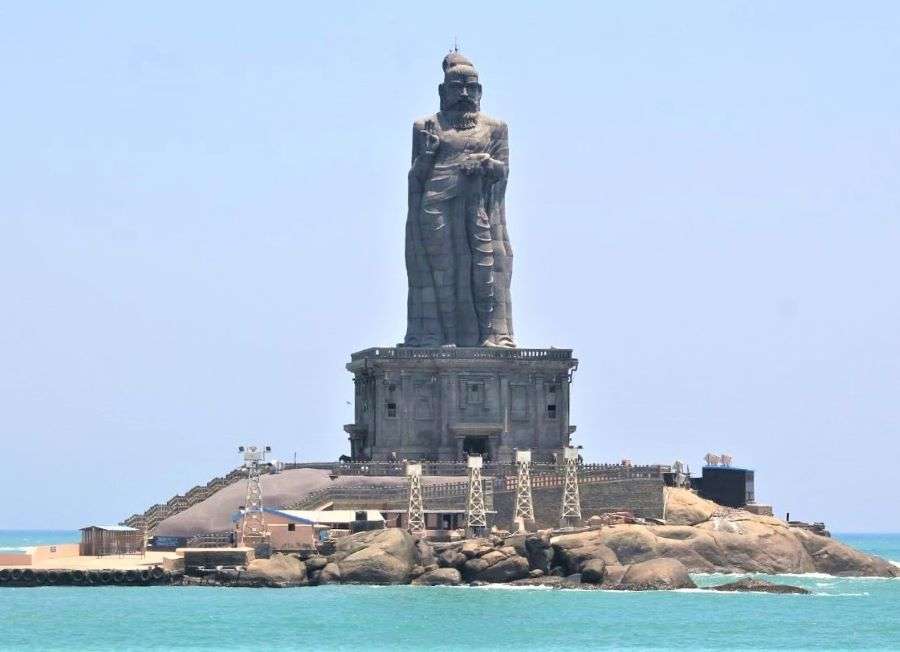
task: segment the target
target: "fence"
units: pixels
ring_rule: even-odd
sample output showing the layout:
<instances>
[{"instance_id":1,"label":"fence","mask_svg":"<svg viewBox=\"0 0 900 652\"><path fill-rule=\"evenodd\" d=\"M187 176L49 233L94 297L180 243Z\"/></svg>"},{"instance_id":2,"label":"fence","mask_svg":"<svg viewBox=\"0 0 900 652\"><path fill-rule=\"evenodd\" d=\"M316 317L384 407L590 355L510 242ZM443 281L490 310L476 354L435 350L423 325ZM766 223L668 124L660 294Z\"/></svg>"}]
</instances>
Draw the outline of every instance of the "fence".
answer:
<instances>
[{"instance_id":1,"label":"fence","mask_svg":"<svg viewBox=\"0 0 900 652\"><path fill-rule=\"evenodd\" d=\"M224 476L214 478L204 485L195 486L184 494L175 496L165 503L160 503L152 506L143 513L131 515L120 524L143 530L152 530L162 521L196 504L205 500L221 489L244 477L245 473L239 469L235 469Z\"/></svg>"},{"instance_id":2,"label":"fence","mask_svg":"<svg viewBox=\"0 0 900 652\"><path fill-rule=\"evenodd\" d=\"M181 495L176 495L166 502L154 505L141 514L135 514L124 520L121 524L147 531L153 530L160 522L208 498L221 489L246 476L244 470L236 469L223 476L214 478L204 485L198 485ZM651 465L639 466L616 464L591 463L579 465L579 483L597 483L620 480L661 478L663 473L672 471L668 465ZM337 476L394 477L405 477L405 463L399 462L309 462L284 464L285 469L310 469L329 470ZM374 498L380 496L387 500L400 500L396 496L406 495L406 484L386 485L347 486L345 495L339 492L346 487L335 486L322 491L322 495L310 494L291 506L292 509L311 509L329 500L342 499L350 500L364 494ZM491 482L486 482L486 488L498 491L514 491L517 470L514 464L486 462L481 470L486 479L494 478ZM564 470L564 466L550 463L534 463L531 471L533 488L561 486ZM422 473L426 476L451 477L468 475L467 462L422 461ZM447 498L466 495L466 482L423 485L423 498ZM395 351L407 349L383 349ZM552 350L557 353L563 350Z\"/></svg>"},{"instance_id":3,"label":"fence","mask_svg":"<svg viewBox=\"0 0 900 652\"><path fill-rule=\"evenodd\" d=\"M657 478L672 469L666 465L648 465L640 466L617 464L590 463L579 465L579 477L585 478L590 477L605 480L613 480L643 478ZM362 476L401 477L405 475L405 464L401 462L345 462L332 465L332 471L335 475ZM435 461L422 461L422 474L426 476L468 476L467 462ZM497 477L516 476L518 468L513 464L486 462L482 468L483 475ZM534 463L531 467L532 477L543 476L557 476L564 473L564 466L560 464L544 463Z\"/></svg>"},{"instance_id":4,"label":"fence","mask_svg":"<svg viewBox=\"0 0 900 652\"><path fill-rule=\"evenodd\" d=\"M351 360L360 360L369 358L405 360L418 359L434 360L439 359L446 359L453 360L457 359L540 360L572 360L572 349L518 349L484 348L479 347L471 348L423 348L419 347L381 348L375 347L351 354Z\"/></svg>"},{"instance_id":5,"label":"fence","mask_svg":"<svg viewBox=\"0 0 900 652\"><path fill-rule=\"evenodd\" d=\"M297 502L281 507L281 509L294 510L312 509L327 502L341 502L356 503L364 501L378 501L384 503L395 503L400 507L406 508L409 490L406 483L391 484L339 485L330 486L309 494ZM460 500L461 509L465 507L465 498L468 493L468 481L422 485L422 499L427 503L436 503L443 500ZM490 502L490 498L495 490L495 484L489 477L483 480L486 503Z\"/></svg>"}]
</instances>

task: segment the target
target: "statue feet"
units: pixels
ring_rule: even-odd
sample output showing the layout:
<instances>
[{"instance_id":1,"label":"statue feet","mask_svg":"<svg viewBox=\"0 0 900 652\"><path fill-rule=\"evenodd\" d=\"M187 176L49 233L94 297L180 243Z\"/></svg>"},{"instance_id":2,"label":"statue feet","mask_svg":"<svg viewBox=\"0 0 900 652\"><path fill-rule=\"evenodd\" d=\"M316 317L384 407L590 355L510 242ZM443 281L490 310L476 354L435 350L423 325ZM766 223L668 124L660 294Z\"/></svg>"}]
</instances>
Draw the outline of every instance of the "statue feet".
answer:
<instances>
[{"instance_id":1,"label":"statue feet","mask_svg":"<svg viewBox=\"0 0 900 652\"><path fill-rule=\"evenodd\" d=\"M498 348L516 348L514 342L511 337L504 335L500 336L492 335L485 340L482 344L483 347Z\"/></svg>"}]
</instances>

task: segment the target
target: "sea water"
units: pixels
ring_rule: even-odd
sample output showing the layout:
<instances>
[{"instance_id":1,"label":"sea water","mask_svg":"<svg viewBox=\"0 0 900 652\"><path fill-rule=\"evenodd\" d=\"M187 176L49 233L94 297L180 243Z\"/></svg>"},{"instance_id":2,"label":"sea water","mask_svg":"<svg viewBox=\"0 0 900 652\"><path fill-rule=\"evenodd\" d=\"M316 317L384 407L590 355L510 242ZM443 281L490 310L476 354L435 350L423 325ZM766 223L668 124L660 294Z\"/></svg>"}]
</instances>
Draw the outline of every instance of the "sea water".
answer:
<instances>
[{"instance_id":1,"label":"sea water","mask_svg":"<svg viewBox=\"0 0 900 652\"><path fill-rule=\"evenodd\" d=\"M405 649L427 650L528 648L537 650L614 648L653 649L900 649L900 579L839 578L818 574L757 577L808 588L813 595L783 595L711 592L702 588L736 579L734 575L693 575L700 589L668 592L630 592L559 590L517 587L411 587L326 586L279 590L206 587L49 587L0 589L0 649L140 650L149 649L332 649L336 650ZM900 534L836 535L851 546L900 562ZM0 532L0 547L17 547L76 540L76 533Z\"/></svg>"}]
</instances>

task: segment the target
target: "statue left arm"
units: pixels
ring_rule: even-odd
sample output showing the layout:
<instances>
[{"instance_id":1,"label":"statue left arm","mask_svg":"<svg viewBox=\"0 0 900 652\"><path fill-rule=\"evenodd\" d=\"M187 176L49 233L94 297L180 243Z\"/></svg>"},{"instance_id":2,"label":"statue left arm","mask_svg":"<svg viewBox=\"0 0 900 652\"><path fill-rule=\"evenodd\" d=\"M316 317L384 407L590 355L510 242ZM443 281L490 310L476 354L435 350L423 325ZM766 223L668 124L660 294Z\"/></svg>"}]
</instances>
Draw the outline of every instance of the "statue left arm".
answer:
<instances>
[{"instance_id":1,"label":"statue left arm","mask_svg":"<svg viewBox=\"0 0 900 652\"><path fill-rule=\"evenodd\" d=\"M482 163L487 177L495 181L505 178L508 173L509 154L508 145L508 126L504 123L500 123L495 129L493 135L491 145L488 153L490 157Z\"/></svg>"}]
</instances>

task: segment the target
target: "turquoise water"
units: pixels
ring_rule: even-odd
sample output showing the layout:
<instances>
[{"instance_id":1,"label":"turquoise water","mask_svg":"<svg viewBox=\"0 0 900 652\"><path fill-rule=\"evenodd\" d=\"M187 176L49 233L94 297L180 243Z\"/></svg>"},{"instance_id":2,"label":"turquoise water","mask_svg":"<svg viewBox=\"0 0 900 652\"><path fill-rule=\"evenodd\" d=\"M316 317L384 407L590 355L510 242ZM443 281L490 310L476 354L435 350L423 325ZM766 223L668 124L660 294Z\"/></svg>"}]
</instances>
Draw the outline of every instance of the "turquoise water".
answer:
<instances>
[{"instance_id":1,"label":"turquoise water","mask_svg":"<svg viewBox=\"0 0 900 652\"><path fill-rule=\"evenodd\" d=\"M900 649L900 579L861 579L810 575L766 577L811 589L813 596L716 593L702 590L634 593L626 592L560 591L536 588L400 587L331 586L281 590L195 587L69 587L5 588L0 591L0 649L295 649L495 649L517 647L535 649L617 648L652 649ZM900 562L900 534L837 535L853 546ZM703 575L694 578L701 587L721 583L734 577ZM0 532L0 546L32 545L15 542L15 534ZM28 532L29 541L42 535Z\"/></svg>"},{"instance_id":2,"label":"turquoise water","mask_svg":"<svg viewBox=\"0 0 900 652\"><path fill-rule=\"evenodd\" d=\"M80 532L68 530L0 530L0 550L21 550L26 547L49 544L76 543L80 541Z\"/></svg>"}]
</instances>

